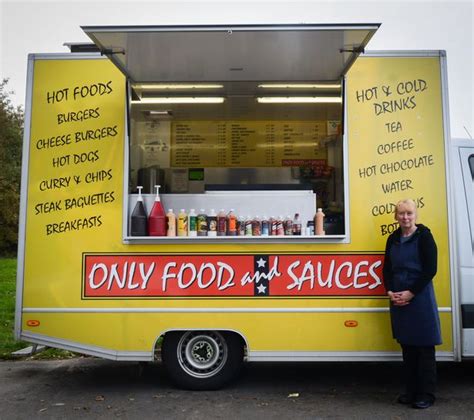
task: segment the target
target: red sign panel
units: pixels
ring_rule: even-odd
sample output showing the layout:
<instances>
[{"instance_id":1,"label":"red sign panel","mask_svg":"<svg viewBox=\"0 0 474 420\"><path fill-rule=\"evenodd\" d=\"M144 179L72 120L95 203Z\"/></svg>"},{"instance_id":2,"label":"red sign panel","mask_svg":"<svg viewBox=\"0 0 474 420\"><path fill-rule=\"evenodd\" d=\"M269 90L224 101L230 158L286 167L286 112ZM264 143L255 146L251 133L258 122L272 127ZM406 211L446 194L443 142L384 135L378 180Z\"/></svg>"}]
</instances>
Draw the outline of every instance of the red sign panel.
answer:
<instances>
[{"instance_id":1,"label":"red sign panel","mask_svg":"<svg viewBox=\"0 0 474 420\"><path fill-rule=\"evenodd\" d=\"M83 298L173 297L271 297L364 296L385 296L382 280L383 255L377 255L131 255L100 255L93 254L84 256L83 279Z\"/></svg>"}]
</instances>

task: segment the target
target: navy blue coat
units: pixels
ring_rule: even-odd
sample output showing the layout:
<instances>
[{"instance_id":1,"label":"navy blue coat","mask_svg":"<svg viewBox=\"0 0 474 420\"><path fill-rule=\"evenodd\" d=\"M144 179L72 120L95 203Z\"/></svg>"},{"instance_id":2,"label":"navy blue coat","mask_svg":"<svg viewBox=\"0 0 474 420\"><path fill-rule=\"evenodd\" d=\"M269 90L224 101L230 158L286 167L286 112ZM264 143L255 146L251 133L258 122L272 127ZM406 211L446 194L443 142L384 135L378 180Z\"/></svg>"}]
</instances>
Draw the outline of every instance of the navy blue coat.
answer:
<instances>
[{"instance_id":1,"label":"navy blue coat","mask_svg":"<svg viewBox=\"0 0 474 420\"><path fill-rule=\"evenodd\" d=\"M437 247L430 230L425 226L420 224L414 234L405 242L401 243L401 232L400 228L390 235L387 242L383 272L384 278L385 290L394 292L409 290L415 295L408 305L402 306L395 306L390 302L390 310L393 336L401 345L425 346L441 345L441 334L437 303L435 297L432 280L437 270Z\"/></svg>"}]
</instances>

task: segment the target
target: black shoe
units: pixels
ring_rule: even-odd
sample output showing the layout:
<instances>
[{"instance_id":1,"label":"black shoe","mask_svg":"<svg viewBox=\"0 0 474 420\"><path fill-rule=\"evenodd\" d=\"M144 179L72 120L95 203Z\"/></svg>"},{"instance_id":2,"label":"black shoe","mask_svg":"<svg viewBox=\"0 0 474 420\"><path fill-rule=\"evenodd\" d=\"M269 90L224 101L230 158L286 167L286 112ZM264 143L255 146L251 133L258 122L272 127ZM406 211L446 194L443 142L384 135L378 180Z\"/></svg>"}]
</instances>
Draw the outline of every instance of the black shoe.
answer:
<instances>
[{"instance_id":1,"label":"black shoe","mask_svg":"<svg viewBox=\"0 0 474 420\"><path fill-rule=\"evenodd\" d=\"M402 394L398 396L397 401L398 403L403 404L407 404L405 405L411 404L414 402L414 398L412 395L408 394Z\"/></svg>"},{"instance_id":2,"label":"black shoe","mask_svg":"<svg viewBox=\"0 0 474 420\"><path fill-rule=\"evenodd\" d=\"M434 400L430 399L422 399L424 400L419 400L415 401L412 405L413 408L420 409L425 409L430 407L434 404Z\"/></svg>"}]
</instances>

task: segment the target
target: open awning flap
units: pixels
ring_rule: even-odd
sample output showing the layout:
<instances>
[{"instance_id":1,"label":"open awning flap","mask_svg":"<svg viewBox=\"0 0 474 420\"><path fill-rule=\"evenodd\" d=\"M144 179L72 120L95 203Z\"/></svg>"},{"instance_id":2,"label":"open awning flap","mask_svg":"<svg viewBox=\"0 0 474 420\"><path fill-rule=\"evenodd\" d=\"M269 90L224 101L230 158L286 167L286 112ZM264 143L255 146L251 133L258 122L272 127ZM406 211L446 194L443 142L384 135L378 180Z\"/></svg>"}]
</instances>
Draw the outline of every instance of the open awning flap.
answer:
<instances>
[{"instance_id":1,"label":"open awning flap","mask_svg":"<svg viewBox=\"0 0 474 420\"><path fill-rule=\"evenodd\" d=\"M354 24L318 25L303 24L299 25L259 25L179 26L88 26L81 27L103 54L107 55L131 81L137 83L162 82L230 81L332 81L340 79L347 71L357 57L363 50L380 25L376 24Z\"/></svg>"}]
</instances>

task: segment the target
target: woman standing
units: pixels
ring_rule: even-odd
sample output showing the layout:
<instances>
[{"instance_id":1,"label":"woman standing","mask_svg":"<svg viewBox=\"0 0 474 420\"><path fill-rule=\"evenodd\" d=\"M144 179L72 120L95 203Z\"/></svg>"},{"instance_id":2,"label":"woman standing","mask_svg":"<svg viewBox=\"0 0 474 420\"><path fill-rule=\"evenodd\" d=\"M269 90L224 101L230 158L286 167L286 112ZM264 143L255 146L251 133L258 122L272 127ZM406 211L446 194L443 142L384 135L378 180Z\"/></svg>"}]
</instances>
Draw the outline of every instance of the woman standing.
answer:
<instances>
[{"instance_id":1,"label":"woman standing","mask_svg":"<svg viewBox=\"0 0 474 420\"><path fill-rule=\"evenodd\" d=\"M386 247L383 271L385 287L390 298L390 310L393 336L400 344L402 348L405 376L406 391L398 397L398 403L411 404L415 408L424 409L430 407L435 402L436 370L435 345L441 344L440 324L432 280L437 270L437 247L430 230L422 224L416 224L417 212L414 200L407 199L397 203L395 210L395 217L400 227L388 237Z\"/></svg>"}]
</instances>

